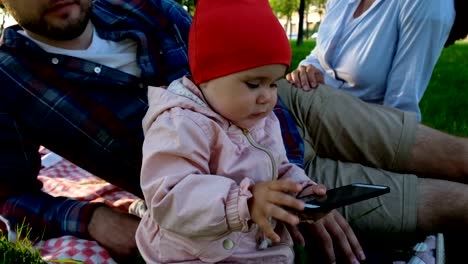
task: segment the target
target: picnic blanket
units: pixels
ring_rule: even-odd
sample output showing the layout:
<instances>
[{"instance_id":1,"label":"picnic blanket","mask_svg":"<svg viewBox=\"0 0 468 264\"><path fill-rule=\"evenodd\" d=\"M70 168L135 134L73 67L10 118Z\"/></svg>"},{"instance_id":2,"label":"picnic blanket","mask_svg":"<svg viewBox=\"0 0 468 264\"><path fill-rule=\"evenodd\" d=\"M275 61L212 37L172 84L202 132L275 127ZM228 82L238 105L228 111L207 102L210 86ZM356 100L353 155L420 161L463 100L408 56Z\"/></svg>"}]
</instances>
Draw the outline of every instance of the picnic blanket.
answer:
<instances>
[{"instance_id":1,"label":"picnic blanket","mask_svg":"<svg viewBox=\"0 0 468 264\"><path fill-rule=\"evenodd\" d=\"M136 196L117 187L88 172L45 148L41 148L40 151L42 158L42 168L39 174L38 179L43 182L43 191L54 196L61 196L84 201L97 202L101 202L118 209L127 212L131 203L138 199ZM45 261L70 259L92 264L98 263L107 264L117 263L111 257L107 251L96 242L82 239L71 236L63 236L35 242L34 247L38 249Z\"/></svg>"},{"instance_id":2,"label":"picnic blanket","mask_svg":"<svg viewBox=\"0 0 468 264\"><path fill-rule=\"evenodd\" d=\"M55 196L61 196L84 201L97 202L101 202L125 212L129 212L129 208L136 215L140 215L138 206L141 201L136 196L117 187L88 172L45 148L39 149L42 156L42 168L38 177L43 183L43 191ZM110 264L117 263L111 257L107 251L96 242L82 239L71 236L64 236L39 241L34 244L34 248L38 249L44 260L55 264L50 260L67 260L72 260L92 264L98 263L103 264ZM444 256L443 235L438 233L437 237L430 236L423 242L417 244L414 249L414 257L407 261L393 261L393 264L401 264L405 263L440 264L444 264ZM0 224L6 220L0 217ZM378 259L375 263L380 263Z\"/></svg>"}]
</instances>

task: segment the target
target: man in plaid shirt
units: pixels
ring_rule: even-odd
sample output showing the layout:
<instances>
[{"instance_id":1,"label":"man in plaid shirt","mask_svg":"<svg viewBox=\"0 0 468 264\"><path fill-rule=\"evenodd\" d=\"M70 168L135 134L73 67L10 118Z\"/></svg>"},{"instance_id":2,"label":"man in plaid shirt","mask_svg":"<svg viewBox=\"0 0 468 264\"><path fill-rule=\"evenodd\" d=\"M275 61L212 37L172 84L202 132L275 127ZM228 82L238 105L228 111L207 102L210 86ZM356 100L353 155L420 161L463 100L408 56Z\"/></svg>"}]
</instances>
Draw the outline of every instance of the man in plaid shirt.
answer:
<instances>
[{"instance_id":1,"label":"man in plaid shirt","mask_svg":"<svg viewBox=\"0 0 468 264\"><path fill-rule=\"evenodd\" d=\"M143 136L141 122L147 108L146 92L149 85L160 86L189 73L187 62L187 41L191 16L177 4L167 0L0 0L20 24L3 31L0 46L0 213L14 224L25 220L40 234L45 228L47 236L73 235L98 241L117 258L132 255L136 249L134 235L139 218L114 211L101 204L92 204L48 195L42 192L37 177L41 164L38 148L42 145L98 176L141 197L139 177ZM425 175L438 175L443 179L464 182L468 173L468 141L441 133L417 123L411 114L365 104L346 95L323 87L307 94L281 82L279 86L280 99L275 111L282 125L284 141L291 161L305 168L313 179L322 183L328 178L334 181L325 185L330 188L345 184L349 181L374 181L361 175L361 171L383 181L390 179L396 182L394 199L398 202L407 202L402 197L416 190L416 180L421 189L417 189L419 196L408 202L417 213L408 213L398 205L398 210L414 216L401 231L410 231L417 227L423 229L440 229L443 217L463 219L461 216L438 209L436 195L431 191L438 182L432 180L378 170L373 167ZM347 254L351 254L357 241L350 241L345 229L349 227L340 214L316 222L316 227L327 245L326 251L333 260L333 242ZM464 184L446 181L438 187L441 194L455 197L466 205L468 191ZM461 211L465 206L454 203L451 212ZM423 221L427 215L433 216L434 222ZM347 180L342 176L354 174Z\"/></svg>"}]
</instances>

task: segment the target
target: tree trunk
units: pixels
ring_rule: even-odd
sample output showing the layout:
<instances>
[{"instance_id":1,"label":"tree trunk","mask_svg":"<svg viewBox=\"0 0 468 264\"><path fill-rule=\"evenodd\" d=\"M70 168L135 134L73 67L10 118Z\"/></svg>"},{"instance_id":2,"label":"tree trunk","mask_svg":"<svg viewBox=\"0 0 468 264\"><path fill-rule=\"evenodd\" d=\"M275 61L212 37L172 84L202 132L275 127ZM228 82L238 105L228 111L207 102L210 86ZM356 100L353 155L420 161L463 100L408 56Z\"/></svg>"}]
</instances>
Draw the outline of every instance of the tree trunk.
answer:
<instances>
[{"instance_id":1,"label":"tree trunk","mask_svg":"<svg viewBox=\"0 0 468 264\"><path fill-rule=\"evenodd\" d=\"M300 0L299 11L299 16L298 33L296 45L299 46L303 44L303 39L304 31L303 27L304 21L305 1L306 0Z\"/></svg>"},{"instance_id":2,"label":"tree trunk","mask_svg":"<svg viewBox=\"0 0 468 264\"><path fill-rule=\"evenodd\" d=\"M7 13L6 12L2 10L1 14L2 18L2 21L0 25L0 35L3 32L6 20Z\"/></svg>"}]
</instances>

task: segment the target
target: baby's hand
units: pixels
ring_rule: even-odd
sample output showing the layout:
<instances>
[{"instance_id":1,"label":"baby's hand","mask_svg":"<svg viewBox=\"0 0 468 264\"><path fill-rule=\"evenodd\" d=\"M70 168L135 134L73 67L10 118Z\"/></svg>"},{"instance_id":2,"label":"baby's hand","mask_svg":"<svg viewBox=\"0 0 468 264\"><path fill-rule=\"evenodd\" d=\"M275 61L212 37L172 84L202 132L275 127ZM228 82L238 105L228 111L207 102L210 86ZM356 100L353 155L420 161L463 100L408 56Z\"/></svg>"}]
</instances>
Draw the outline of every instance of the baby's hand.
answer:
<instances>
[{"instance_id":1,"label":"baby's hand","mask_svg":"<svg viewBox=\"0 0 468 264\"><path fill-rule=\"evenodd\" d=\"M303 197L310 196L308 195L321 196L326 195L326 191L327 191L326 187L322 184L315 184L313 185L309 185L305 187L300 191L296 197L300 199ZM323 217L326 213L307 214L303 214L301 211L297 212L298 215L301 220L317 220Z\"/></svg>"},{"instance_id":2,"label":"baby's hand","mask_svg":"<svg viewBox=\"0 0 468 264\"><path fill-rule=\"evenodd\" d=\"M322 184L313 184L305 186L299 193L298 192L297 198L306 197L304 196L313 195L322 196L326 194L327 188Z\"/></svg>"},{"instance_id":3,"label":"baby's hand","mask_svg":"<svg viewBox=\"0 0 468 264\"><path fill-rule=\"evenodd\" d=\"M253 197L249 201L249 208L252 220L260 227L266 236L274 242L280 242L280 237L274 231L268 219L270 217L274 218L294 226L299 224L299 217L283 208L288 207L297 210L303 210L304 206L303 202L288 194L289 193L296 193L302 190L302 186L301 185L290 180L274 180L276 181L260 182L255 184L252 188Z\"/></svg>"}]
</instances>

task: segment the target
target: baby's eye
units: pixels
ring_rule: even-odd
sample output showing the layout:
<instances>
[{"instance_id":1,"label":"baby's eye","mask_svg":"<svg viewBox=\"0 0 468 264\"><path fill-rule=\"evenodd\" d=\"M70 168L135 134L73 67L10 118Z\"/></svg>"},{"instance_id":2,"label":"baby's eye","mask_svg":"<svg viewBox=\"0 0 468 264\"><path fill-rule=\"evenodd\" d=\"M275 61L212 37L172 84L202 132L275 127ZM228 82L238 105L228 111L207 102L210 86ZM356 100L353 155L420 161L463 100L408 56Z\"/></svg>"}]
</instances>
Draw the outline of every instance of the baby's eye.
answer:
<instances>
[{"instance_id":1,"label":"baby's eye","mask_svg":"<svg viewBox=\"0 0 468 264\"><path fill-rule=\"evenodd\" d=\"M259 86L259 84L247 82L244 83L246 84L248 88L253 89L260 87Z\"/></svg>"},{"instance_id":2,"label":"baby's eye","mask_svg":"<svg viewBox=\"0 0 468 264\"><path fill-rule=\"evenodd\" d=\"M270 83L270 88L277 88L277 83L275 82L271 84Z\"/></svg>"}]
</instances>

